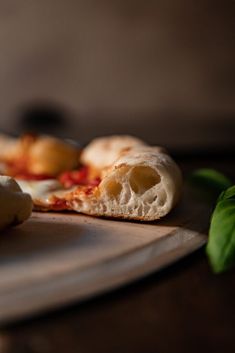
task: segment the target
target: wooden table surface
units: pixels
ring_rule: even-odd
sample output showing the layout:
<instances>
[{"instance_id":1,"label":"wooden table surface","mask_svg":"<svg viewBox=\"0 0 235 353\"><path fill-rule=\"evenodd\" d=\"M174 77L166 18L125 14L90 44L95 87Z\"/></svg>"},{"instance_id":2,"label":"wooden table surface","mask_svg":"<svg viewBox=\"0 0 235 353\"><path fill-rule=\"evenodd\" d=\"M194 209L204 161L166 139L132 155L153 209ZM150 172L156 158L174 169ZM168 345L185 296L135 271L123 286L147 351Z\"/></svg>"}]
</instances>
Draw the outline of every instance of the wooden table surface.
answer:
<instances>
[{"instance_id":1,"label":"wooden table surface","mask_svg":"<svg viewBox=\"0 0 235 353\"><path fill-rule=\"evenodd\" d=\"M71 353L75 352L100 353L110 352L127 353L175 352L179 353L200 352L222 353L235 351L235 271L232 270L222 275L213 275L208 265L203 248L195 253L168 268L145 279L124 288L78 305L74 305L53 313L14 324L0 329L0 353ZM218 160L209 156L201 158L184 158L180 156L178 160L186 174L194 168L207 166L216 167L231 177L235 178L235 170L231 156Z\"/></svg>"}]
</instances>

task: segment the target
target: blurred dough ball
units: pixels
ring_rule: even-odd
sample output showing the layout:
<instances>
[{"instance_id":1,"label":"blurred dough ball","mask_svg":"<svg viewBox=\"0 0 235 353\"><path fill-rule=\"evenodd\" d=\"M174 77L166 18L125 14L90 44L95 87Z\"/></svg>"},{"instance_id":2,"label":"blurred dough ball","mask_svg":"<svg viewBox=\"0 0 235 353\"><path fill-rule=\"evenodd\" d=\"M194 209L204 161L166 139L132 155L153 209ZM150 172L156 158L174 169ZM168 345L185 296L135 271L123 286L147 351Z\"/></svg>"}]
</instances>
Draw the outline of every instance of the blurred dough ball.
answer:
<instances>
[{"instance_id":1,"label":"blurred dough ball","mask_svg":"<svg viewBox=\"0 0 235 353\"><path fill-rule=\"evenodd\" d=\"M78 166L79 156L79 150L75 147L70 144L58 139L50 137L39 137L31 146L28 152L29 161L28 165L28 169L30 173L35 174L44 174L50 176L55 176L64 171L73 169Z\"/></svg>"}]
</instances>

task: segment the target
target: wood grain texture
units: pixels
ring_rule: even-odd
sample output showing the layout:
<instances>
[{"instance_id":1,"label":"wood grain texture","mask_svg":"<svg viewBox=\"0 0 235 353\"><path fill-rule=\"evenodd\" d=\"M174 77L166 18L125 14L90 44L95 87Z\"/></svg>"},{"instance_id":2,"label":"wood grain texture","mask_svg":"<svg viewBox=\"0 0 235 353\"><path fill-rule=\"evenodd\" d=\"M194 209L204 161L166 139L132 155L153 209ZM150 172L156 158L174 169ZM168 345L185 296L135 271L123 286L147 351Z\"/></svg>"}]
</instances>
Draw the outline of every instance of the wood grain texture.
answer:
<instances>
[{"instance_id":1,"label":"wood grain texture","mask_svg":"<svg viewBox=\"0 0 235 353\"><path fill-rule=\"evenodd\" d=\"M57 307L72 301L82 300L133 281L166 266L198 248L205 243L207 237L203 233L206 229L209 214L203 210L202 205L184 200L170 215L160 222L144 224L144 223L116 221L105 219L100 219L74 214L34 213L29 221L20 227L7 230L2 236L0 242L0 322L5 322Z\"/></svg>"}]
</instances>

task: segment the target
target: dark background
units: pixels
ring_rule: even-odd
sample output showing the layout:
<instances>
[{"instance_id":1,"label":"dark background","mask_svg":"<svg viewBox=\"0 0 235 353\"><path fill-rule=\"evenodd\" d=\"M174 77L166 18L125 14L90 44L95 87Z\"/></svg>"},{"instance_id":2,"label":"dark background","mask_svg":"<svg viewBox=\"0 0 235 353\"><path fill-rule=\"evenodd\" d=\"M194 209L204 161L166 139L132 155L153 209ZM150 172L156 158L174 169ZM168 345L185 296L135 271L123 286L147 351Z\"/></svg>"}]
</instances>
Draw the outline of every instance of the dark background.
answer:
<instances>
[{"instance_id":1,"label":"dark background","mask_svg":"<svg viewBox=\"0 0 235 353\"><path fill-rule=\"evenodd\" d=\"M155 144L163 144L171 148L218 147L234 146L235 117L235 2L231 0L218 1L212 0L154 0L81 0L77 1L57 0L32 1L2 0L0 4L0 130L17 133L30 129L36 124L38 130L78 139L84 142L97 135L116 133L133 133ZM55 109L58 117L51 119Z\"/></svg>"}]
</instances>

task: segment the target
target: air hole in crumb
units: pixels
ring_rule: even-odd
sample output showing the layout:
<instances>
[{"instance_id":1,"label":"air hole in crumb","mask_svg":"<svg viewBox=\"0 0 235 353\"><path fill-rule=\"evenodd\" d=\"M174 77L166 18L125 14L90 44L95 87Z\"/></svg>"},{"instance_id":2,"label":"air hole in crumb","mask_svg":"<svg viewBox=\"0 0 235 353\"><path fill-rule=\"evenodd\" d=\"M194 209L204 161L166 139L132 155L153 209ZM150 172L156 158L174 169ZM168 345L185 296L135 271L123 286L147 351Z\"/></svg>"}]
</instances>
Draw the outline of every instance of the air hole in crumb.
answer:
<instances>
[{"instance_id":1,"label":"air hole in crumb","mask_svg":"<svg viewBox=\"0 0 235 353\"><path fill-rule=\"evenodd\" d=\"M130 177L129 179L130 185L133 191L138 194L142 194L146 192L146 191L150 189L161 181L161 179L159 175L156 171L149 167L145 166L136 166L138 167L134 167L131 171Z\"/></svg>"},{"instance_id":2,"label":"air hole in crumb","mask_svg":"<svg viewBox=\"0 0 235 353\"><path fill-rule=\"evenodd\" d=\"M114 180L110 180L105 183L105 188L108 195L113 198L117 198L120 194L122 189L122 187L120 183Z\"/></svg>"}]
</instances>

